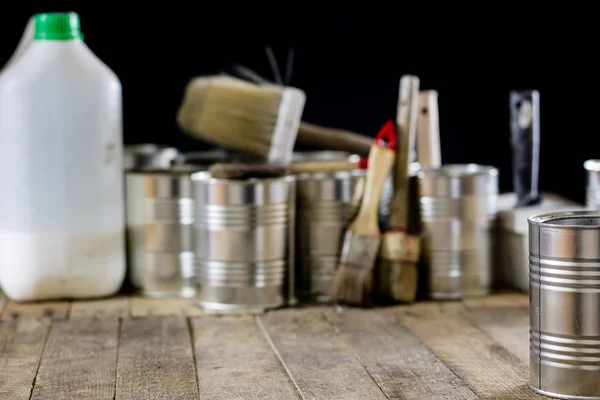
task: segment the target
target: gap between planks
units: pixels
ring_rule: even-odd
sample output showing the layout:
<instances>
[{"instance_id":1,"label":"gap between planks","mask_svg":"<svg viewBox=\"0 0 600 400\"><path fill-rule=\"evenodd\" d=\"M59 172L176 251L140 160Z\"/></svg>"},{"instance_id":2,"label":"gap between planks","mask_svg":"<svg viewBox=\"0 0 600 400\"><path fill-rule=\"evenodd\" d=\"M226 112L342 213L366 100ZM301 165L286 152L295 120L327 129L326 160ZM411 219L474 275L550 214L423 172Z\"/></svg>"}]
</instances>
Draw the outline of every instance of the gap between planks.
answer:
<instances>
[{"instance_id":1,"label":"gap between planks","mask_svg":"<svg viewBox=\"0 0 600 400\"><path fill-rule=\"evenodd\" d=\"M423 343L430 349L481 398L498 400L523 399L542 399L527 386L529 374L528 365L471 322L465 315L465 306L460 303L422 303L407 307L400 307L385 311L391 314Z\"/></svg>"},{"instance_id":2,"label":"gap between planks","mask_svg":"<svg viewBox=\"0 0 600 400\"><path fill-rule=\"evenodd\" d=\"M481 397L497 399L511 398L496 389L485 389L478 380L476 376L465 375L463 371L473 372L457 361L443 356L447 353L440 353L440 349L444 349L444 341L441 346L437 338L432 338L429 333L425 332L425 339L422 338L423 332L409 323L408 329L404 330L403 325L406 321L406 317L396 317L386 320L384 315L374 316L374 313L389 312L389 310L384 309L364 311L351 309L347 315L354 313L365 313L361 318L355 317L359 321L365 317L369 323L351 323L335 319L340 317L329 308L320 308L318 309L290 309L274 311L262 317L257 317L255 329L262 329L267 344L263 343L262 358L256 358L267 365L273 366L273 360L281 361L280 371L276 373L275 379L281 379L289 384L283 387L292 387L292 391L286 394L291 398L297 398L298 391L306 398L311 398L317 392L325 390L321 388L315 389L315 383L321 382L319 377L314 376L314 371L301 365L296 365L298 359L296 355L290 354L290 350L284 345L286 338L285 332L292 335L300 336L300 343L292 343L292 347L308 350L319 348L323 343L311 344L309 339L313 339L316 332L316 337L326 338L329 342L337 356L341 356L342 360L348 361L353 357L355 361L366 374L370 382L376 385L378 390L374 393L371 389L367 394L362 393L357 397L353 397L356 393L351 390L352 393L344 392L344 387L340 391L341 397L336 397L337 392L328 391L331 396L324 396L330 398L363 398L368 399L381 397L382 392L388 398L410 398L401 396L396 392L398 384L404 391L407 388L401 386L409 384L407 393L422 390L426 393L434 388L420 388L419 384L412 387L409 385L420 378L415 371L420 368L418 363L409 365L407 376L398 376L393 368L397 367L392 357L388 359L384 358L388 352L399 351L406 351L407 346L397 346L403 341L396 341L401 336L410 343L411 333L427 345L425 346L415 339L416 347L410 346L413 356L425 358L430 357L436 360L436 354L444 362L441 366L442 373L436 372L434 385L447 385L451 380L453 375L449 374L453 371L467 382L474 392L480 394L486 394L485 390L492 391L493 395L489 397L485 395ZM18 329L25 330L29 329L37 323L35 331L39 336L42 331L45 342L49 328L42 322L54 319L63 320L69 318L99 318L111 315L121 317L126 316L128 308L133 310L133 302L124 297L125 305L117 298L85 302L74 302L69 310L69 302L60 302L25 304L9 303L8 312L4 312L2 316L5 323L18 320L23 321L22 324L30 324L29 328L25 325L17 325L13 327L14 332ZM509 341L503 339L497 333L499 324L494 322L494 318L486 320L480 316L485 314L484 310L493 308L500 312L504 312L505 304L521 304L521 306L511 307L511 310L520 308L523 312L522 303L523 295L518 295L517 302L509 301L504 297L500 300L492 300L488 299L482 303L471 302L465 305L466 313L459 313L467 324L473 323L482 331L487 333L489 337L500 343L510 351L515 352L510 347ZM146 306L141 307L137 310L146 310L147 314L140 312L138 316L147 315L174 314L185 315L189 312L185 307L185 302L176 301L177 302L166 302L171 306L158 309ZM191 345L192 363L191 370L198 374L203 366L198 361L199 350L195 347L197 338L192 336ZM404 313L408 310L436 306L444 308L444 304L436 303L417 303L416 305L399 307L395 310ZM360 343L360 326L368 333L369 329L379 334L374 336L374 341ZM316 321L317 331L309 329L308 336L302 331L307 325L298 322L297 317L306 322ZM285 326L281 330L276 327L290 317L297 327L296 333ZM350 363L342 369L343 373L349 371L359 377L359 381L364 380L364 376ZM469 389L464 386L459 386L462 381L458 380L458 389L464 389L463 393L452 398L470 399L471 393ZM190 340L190 326L194 326L196 318L188 322L184 318L188 341ZM25 352L25 365L31 365L36 356ZM204 316L197 319L210 326L216 319ZM40 360L43 343L35 363L36 371ZM242 321L245 317L230 317L229 321ZM470 314L472 309L477 309L481 311L480 315ZM312 361L323 361L322 357L316 356ZM356 382L349 382L349 389L354 389L353 384ZM291 386L287 379L291 380L297 387ZM507 390L509 394L516 389L512 387ZM458 303L448 304L454 307L461 305ZM481 342L481 338L476 335L476 342ZM328 325L329 332L324 328L323 323ZM462 340L464 333L464 327L462 333L458 338ZM453 314L443 313L440 318ZM142 300L155 300L148 303L155 304L157 300L151 299ZM27 321L29 317L34 317L33 321ZM371 343L379 343L374 348ZM499 357L502 361L506 362L503 357ZM268 394L261 397L269 398ZM530 398L526 395L520 398ZM20 397L12 396L12 398L18 399ZM430 314L428 319L434 318ZM375 329L378 325L382 329ZM376 363L382 359L383 363ZM401 367L400 371L407 371ZM229 322L235 325L238 322ZM41 382L44 382L43 373ZM398 357L401 362L403 357ZM517 393L522 394L517 388ZM303 317L303 313L309 315ZM397 323L399 319L403 323ZM192 328L192 334L196 332ZM268 348L269 344L273 349ZM17 342L14 346L19 346ZM279 352L280 347L283 351ZM449 370L446 365L450 366ZM237 349L242 353L241 349ZM450 356L454 355L450 352ZM386 348L386 351L381 348Z\"/></svg>"}]
</instances>

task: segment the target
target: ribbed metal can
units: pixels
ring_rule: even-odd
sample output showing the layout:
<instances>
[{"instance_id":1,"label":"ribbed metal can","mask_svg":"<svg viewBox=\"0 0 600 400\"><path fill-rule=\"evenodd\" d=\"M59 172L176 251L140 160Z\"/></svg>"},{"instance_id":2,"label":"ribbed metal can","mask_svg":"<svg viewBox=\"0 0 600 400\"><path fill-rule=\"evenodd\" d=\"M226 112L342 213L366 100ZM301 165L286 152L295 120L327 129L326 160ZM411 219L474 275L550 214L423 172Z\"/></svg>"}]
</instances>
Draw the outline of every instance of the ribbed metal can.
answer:
<instances>
[{"instance_id":1,"label":"ribbed metal can","mask_svg":"<svg viewBox=\"0 0 600 400\"><path fill-rule=\"evenodd\" d=\"M417 173L420 199L420 214L424 237L423 257L428 268L429 296L435 299L457 299L489 294L492 282L492 232L497 212L498 188L498 170L493 167L474 164L447 165L434 169L422 169Z\"/></svg>"},{"instance_id":2,"label":"ribbed metal can","mask_svg":"<svg viewBox=\"0 0 600 400\"><path fill-rule=\"evenodd\" d=\"M360 197L364 183L365 171L358 170L350 172L304 174L297 176L297 232L296 236L297 272L296 286L298 295L303 297L325 302L330 300L329 293L333 277L339 262L342 236L345 228L355 213L360 202Z\"/></svg>"},{"instance_id":3,"label":"ribbed metal can","mask_svg":"<svg viewBox=\"0 0 600 400\"><path fill-rule=\"evenodd\" d=\"M296 203L296 292L301 299L330 302L329 292L335 270L338 265L341 246L341 235L355 212L359 203L364 183L365 171L357 170L353 172L297 174ZM359 161L360 157L346 152L336 151L310 151L293 153L293 162L313 161Z\"/></svg>"},{"instance_id":4,"label":"ribbed metal can","mask_svg":"<svg viewBox=\"0 0 600 400\"><path fill-rule=\"evenodd\" d=\"M567 399L600 399L600 212L587 210L583 211L568 211L540 214L529 217L530 319L530 385L538 393L552 397Z\"/></svg>"},{"instance_id":5,"label":"ribbed metal can","mask_svg":"<svg viewBox=\"0 0 600 400\"><path fill-rule=\"evenodd\" d=\"M194 242L193 237L194 205L191 174L199 169L193 166L180 165L167 169L157 169L143 168L126 172L126 214L128 257L128 271L130 283L148 297L195 297L196 287L194 276L195 270Z\"/></svg>"},{"instance_id":6,"label":"ribbed metal can","mask_svg":"<svg viewBox=\"0 0 600 400\"><path fill-rule=\"evenodd\" d=\"M295 211L295 178L291 176L271 179L230 180L213 179L207 171L192 175L196 203L195 224L196 262L197 266L198 302L204 308L223 311L244 309L256 310L280 307L288 301L293 301L294 254L293 250Z\"/></svg>"},{"instance_id":7,"label":"ribbed metal can","mask_svg":"<svg viewBox=\"0 0 600 400\"><path fill-rule=\"evenodd\" d=\"M584 163L584 167L587 172L586 201L586 208L593 210L600 210L600 159L592 159L588 160Z\"/></svg>"}]
</instances>

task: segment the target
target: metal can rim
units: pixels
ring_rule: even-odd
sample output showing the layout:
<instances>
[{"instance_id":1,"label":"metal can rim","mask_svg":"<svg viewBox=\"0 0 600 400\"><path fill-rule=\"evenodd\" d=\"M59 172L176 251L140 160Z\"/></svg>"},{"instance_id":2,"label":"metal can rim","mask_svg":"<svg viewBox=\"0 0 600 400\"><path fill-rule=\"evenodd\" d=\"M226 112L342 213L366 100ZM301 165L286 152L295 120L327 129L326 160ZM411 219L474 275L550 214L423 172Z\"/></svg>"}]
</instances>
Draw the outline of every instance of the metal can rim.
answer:
<instances>
[{"instance_id":1,"label":"metal can rim","mask_svg":"<svg viewBox=\"0 0 600 400\"><path fill-rule=\"evenodd\" d=\"M473 163L466 164L447 164L437 168L421 168L416 175L420 178L428 178L459 179L474 176L496 176L500 173L497 168L492 166Z\"/></svg>"},{"instance_id":2,"label":"metal can rim","mask_svg":"<svg viewBox=\"0 0 600 400\"><path fill-rule=\"evenodd\" d=\"M252 178L244 180L228 179L218 179L212 177L210 171L199 171L192 173L191 177L192 181L213 184L229 184L243 186L252 186L258 184L268 184L280 182L291 183L296 182L296 177L293 175L285 175L280 177L268 178Z\"/></svg>"},{"instance_id":3,"label":"metal can rim","mask_svg":"<svg viewBox=\"0 0 600 400\"><path fill-rule=\"evenodd\" d=\"M555 229L567 229L590 230L600 230L600 223L592 225L576 224L553 223L552 221L570 219L593 218L597 218L600 222L600 212L591 210L584 210L580 211L569 211L551 212L533 215L527 218L530 226L534 226L547 227Z\"/></svg>"},{"instance_id":4,"label":"metal can rim","mask_svg":"<svg viewBox=\"0 0 600 400\"><path fill-rule=\"evenodd\" d=\"M299 181L308 180L316 180L318 181L332 179L341 179L358 178L366 176L366 170L357 169L352 171L342 171L331 173L324 172L308 173L304 173L296 175L296 179Z\"/></svg>"},{"instance_id":5,"label":"metal can rim","mask_svg":"<svg viewBox=\"0 0 600 400\"><path fill-rule=\"evenodd\" d=\"M192 175L192 174L203 170L203 168L199 166L187 164L176 164L168 168L164 168L152 166L135 168L126 171L127 176L128 175L161 176L165 175L170 176L179 176Z\"/></svg>"}]
</instances>

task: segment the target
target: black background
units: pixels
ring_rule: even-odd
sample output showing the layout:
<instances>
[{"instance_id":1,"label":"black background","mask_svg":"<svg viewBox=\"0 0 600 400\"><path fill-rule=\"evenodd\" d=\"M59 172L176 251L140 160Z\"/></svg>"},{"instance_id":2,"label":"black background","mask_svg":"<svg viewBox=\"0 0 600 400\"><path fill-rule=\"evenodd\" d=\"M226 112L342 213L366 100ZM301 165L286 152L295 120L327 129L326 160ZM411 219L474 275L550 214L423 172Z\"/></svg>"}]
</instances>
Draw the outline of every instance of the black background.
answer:
<instances>
[{"instance_id":1,"label":"black background","mask_svg":"<svg viewBox=\"0 0 600 400\"><path fill-rule=\"evenodd\" d=\"M403 74L414 74L420 77L422 89L438 90L443 163L474 162L497 166L501 172L501 191L512 189L508 110L508 94L511 89L538 89L541 97L541 126L542 140L540 188L580 201L584 200L585 174L582 164L586 159L600 157L597 147L597 111L598 37L593 8L576 8L574 3L529 8L522 2L450 4L371 1L321 2L119 2L24 2L6 5L0 28L0 64L4 63L15 49L29 16L37 12L75 11L80 14L86 44L121 78L124 94L124 138L126 144L149 142L174 145L183 150L206 148L178 131L174 118L186 84L193 76L217 73L232 63L241 63L268 77L272 77L264 48L270 42L283 68L288 47L295 47L294 73L291 84L304 90L308 96L303 119L318 124L349 129L373 136L385 120L395 117L399 78Z\"/></svg>"}]
</instances>

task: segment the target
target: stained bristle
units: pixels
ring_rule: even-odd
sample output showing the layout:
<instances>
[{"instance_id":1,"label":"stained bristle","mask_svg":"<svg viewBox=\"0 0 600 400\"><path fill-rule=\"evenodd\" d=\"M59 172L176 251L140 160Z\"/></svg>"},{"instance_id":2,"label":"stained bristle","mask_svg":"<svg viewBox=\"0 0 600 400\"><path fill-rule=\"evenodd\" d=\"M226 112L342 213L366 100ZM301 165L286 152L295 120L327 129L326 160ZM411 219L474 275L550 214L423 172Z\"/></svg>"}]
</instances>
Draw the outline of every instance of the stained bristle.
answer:
<instances>
[{"instance_id":1,"label":"stained bristle","mask_svg":"<svg viewBox=\"0 0 600 400\"><path fill-rule=\"evenodd\" d=\"M379 294L386 300L409 303L414 301L416 297L418 282L418 270L417 263L413 261L401 260L393 260L379 259L377 265L377 273L376 282Z\"/></svg>"},{"instance_id":2,"label":"stained bristle","mask_svg":"<svg viewBox=\"0 0 600 400\"><path fill-rule=\"evenodd\" d=\"M358 305L362 305L370 301L373 283L372 270L368 269L358 268L341 265L336 272L332 286L331 296L339 302Z\"/></svg>"},{"instance_id":3,"label":"stained bristle","mask_svg":"<svg viewBox=\"0 0 600 400\"><path fill-rule=\"evenodd\" d=\"M257 85L226 76L218 76L208 78L197 78L188 85L183 102L178 113L178 121L182 129L196 138L219 144L225 147L242 148L250 153L264 155L269 151L272 138L279 114L283 93L283 88L275 85Z\"/></svg>"}]
</instances>

